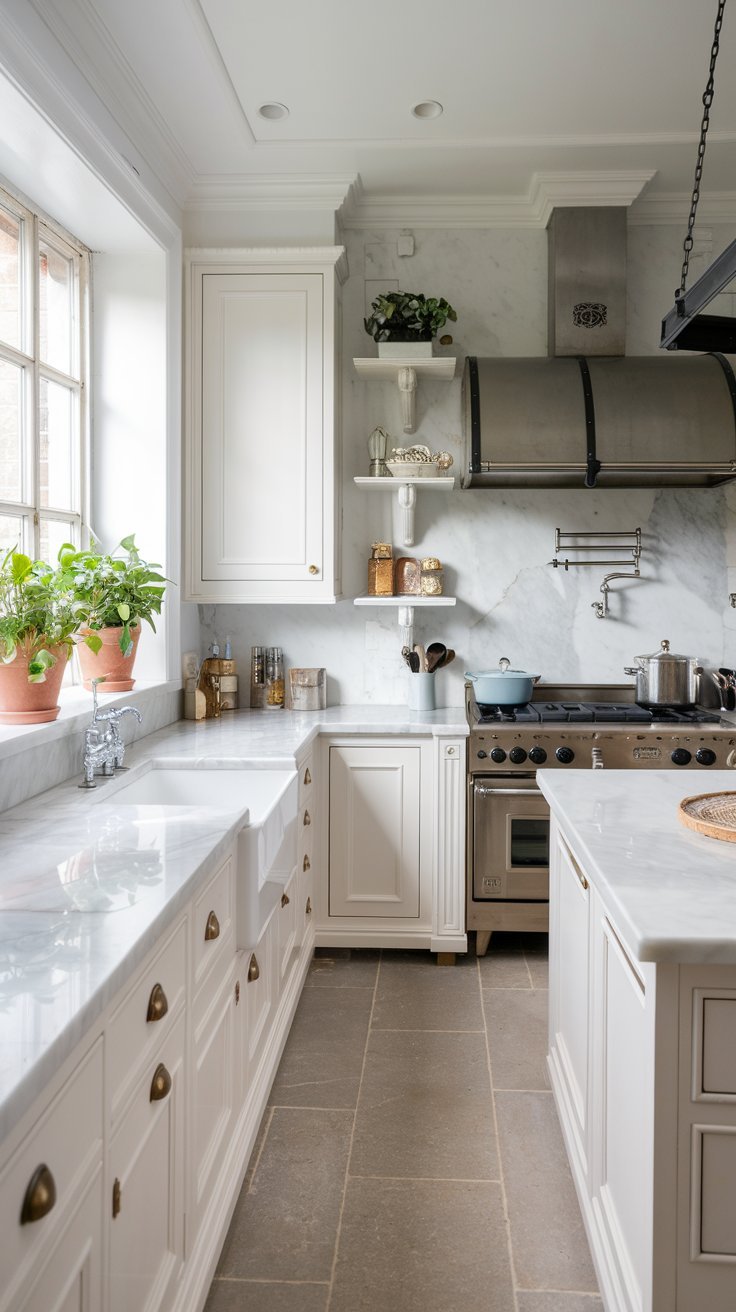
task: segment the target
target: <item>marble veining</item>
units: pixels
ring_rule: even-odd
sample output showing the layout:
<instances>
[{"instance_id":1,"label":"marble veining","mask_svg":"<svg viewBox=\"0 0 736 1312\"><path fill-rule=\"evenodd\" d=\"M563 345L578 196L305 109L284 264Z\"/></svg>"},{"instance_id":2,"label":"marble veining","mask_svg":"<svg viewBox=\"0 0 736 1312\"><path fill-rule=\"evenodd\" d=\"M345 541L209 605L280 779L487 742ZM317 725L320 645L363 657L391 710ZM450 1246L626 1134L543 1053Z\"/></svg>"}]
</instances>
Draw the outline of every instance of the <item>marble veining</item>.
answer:
<instances>
[{"instance_id":1,"label":"marble veining","mask_svg":"<svg viewBox=\"0 0 736 1312\"><path fill-rule=\"evenodd\" d=\"M585 869L609 905L624 938L638 960L725 964L736 963L736 845L695 834L680 823L677 813L681 799L703 792L734 791L736 780L733 771L701 772L696 776L669 771L604 771L538 772L538 782Z\"/></svg>"},{"instance_id":2,"label":"marble veining","mask_svg":"<svg viewBox=\"0 0 736 1312\"><path fill-rule=\"evenodd\" d=\"M248 812L195 807L126 804L116 793L121 780L101 781L93 794L78 790L78 773L62 785L0 813L0 1141L7 1134L190 899L198 884L224 855ZM175 723L131 746L126 757L130 781L154 762L192 769L291 768L320 731L462 737L468 733L463 710L416 713L401 707L341 707L315 713L242 711L214 721Z\"/></svg>"}]
</instances>

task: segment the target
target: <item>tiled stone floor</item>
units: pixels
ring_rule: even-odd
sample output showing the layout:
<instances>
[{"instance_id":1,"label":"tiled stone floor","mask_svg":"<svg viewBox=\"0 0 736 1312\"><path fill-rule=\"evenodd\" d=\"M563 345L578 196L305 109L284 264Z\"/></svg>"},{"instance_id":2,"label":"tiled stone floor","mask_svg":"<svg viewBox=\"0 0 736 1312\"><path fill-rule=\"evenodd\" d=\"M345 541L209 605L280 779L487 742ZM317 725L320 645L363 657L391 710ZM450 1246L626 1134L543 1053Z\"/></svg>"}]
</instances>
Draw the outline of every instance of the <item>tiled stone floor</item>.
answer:
<instances>
[{"instance_id":1,"label":"tiled stone floor","mask_svg":"<svg viewBox=\"0 0 736 1312\"><path fill-rule=\"evenodd\" d=\"M454 968L438 967L429 952L319 952L313 961L204 1312L468 1312L603 1312L546 1072L547 961L545 936L496 934L484 959L460 958Z\"/></svg>"}]
</instances>

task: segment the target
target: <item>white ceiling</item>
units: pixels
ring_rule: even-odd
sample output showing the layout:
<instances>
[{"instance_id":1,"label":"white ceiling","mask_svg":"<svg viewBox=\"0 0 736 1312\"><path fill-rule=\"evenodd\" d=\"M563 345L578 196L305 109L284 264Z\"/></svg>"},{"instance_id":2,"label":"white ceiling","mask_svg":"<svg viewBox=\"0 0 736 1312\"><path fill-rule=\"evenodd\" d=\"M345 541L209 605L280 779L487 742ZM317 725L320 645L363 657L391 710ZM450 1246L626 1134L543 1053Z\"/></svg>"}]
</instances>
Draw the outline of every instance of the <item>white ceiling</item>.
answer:
<instances>
[{"instance_id":1,"label":"white ceiling","mask_svg":"<svg viewBox=\"0 0 736 1312\"><path fill-rule=\"evenodd\" d=\"M422 197L527 197L538 174L637 171L653 177L648 194L685 193L690 187L717 0L446 0L316 0L289 0L268 4L242 0L33 0L34 5L181 204L272 178L346 187L348 178L359 177L362 203ZM736 193L736 11L725 15L703 191ZM416 120L410 106L423 99L438 99L445 108L440 119ZM281 101L291 110L287 119L270 123L256 113L263 101Z\"/></svg>"}]
</instances>

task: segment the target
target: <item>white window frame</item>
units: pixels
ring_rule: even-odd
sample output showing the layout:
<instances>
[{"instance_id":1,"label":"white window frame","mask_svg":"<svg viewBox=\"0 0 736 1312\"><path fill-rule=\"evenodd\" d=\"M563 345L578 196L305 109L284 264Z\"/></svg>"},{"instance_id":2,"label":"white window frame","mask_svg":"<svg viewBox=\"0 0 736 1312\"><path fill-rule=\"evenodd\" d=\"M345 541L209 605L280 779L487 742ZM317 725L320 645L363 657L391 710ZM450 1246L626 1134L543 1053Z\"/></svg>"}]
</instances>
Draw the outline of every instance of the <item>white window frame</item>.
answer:
<instances>
[{"instance_id":1,"label":"white window frame","mask_svg":"<svg viewBox=\"0 0 736 1312\"><path fill-rule=\"evenodd\" d=\"M40 556L41 518L72 525L73 543L79 547L87 545L87 528L89 521L90 450L89 429L89 311L90 255L89 249L43 214L5 188L0 186L0 205L24 225L24 235L21 245L23 316L30 329L18 350L0 339L0 360L25 369L27 382L23 410L21 439L25 489L30 493L27 499L16 502L0 500L0 514L20 517L23 528L19 548L36 559ZM76 395L72 481L74 508L69 510L41 506L40 456L40 389L42 379L62 384ZM77 332L73 348L72 367L79 376L63 373L40 360L40 321L39 248L43 241L72 261L75 272L74 308Z\"/></svg>"}]
</instances>

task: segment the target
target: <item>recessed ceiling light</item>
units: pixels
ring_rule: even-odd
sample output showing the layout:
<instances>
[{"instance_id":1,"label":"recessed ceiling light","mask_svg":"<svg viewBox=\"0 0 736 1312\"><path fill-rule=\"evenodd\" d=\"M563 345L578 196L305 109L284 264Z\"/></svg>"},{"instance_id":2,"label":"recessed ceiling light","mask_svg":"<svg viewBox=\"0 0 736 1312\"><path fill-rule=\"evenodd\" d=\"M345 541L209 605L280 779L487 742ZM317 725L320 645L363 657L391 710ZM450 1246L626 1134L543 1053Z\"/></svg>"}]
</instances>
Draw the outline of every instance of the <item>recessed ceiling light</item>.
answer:
<instances>
[{"instance_id":1,"label":"recessed ceiling light","mask_svg":"<svg viewBox=\"0 0 736 1312\"><path fill-rule=\"evenodd\" d=\"M421 119L427 119L439 117L443 112L443 107L441 103L434 100L427 100L414 105L411 111L414 116Z\"/></svg>"},{"instance_id":2,"label":"recessed ceiling light","mask_svg":"<svg viewBox=\"0 0 736 1312\"><path fill-rule=\"evenodd\" d=\"M259 107L258 114L263 118L272 121L276 121L288 117L289 113L289 109L285 105L278 102L266 102Z\"/></svg>"}]
</instances>

